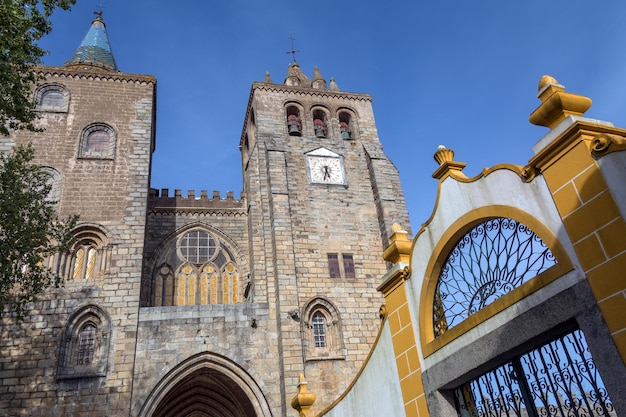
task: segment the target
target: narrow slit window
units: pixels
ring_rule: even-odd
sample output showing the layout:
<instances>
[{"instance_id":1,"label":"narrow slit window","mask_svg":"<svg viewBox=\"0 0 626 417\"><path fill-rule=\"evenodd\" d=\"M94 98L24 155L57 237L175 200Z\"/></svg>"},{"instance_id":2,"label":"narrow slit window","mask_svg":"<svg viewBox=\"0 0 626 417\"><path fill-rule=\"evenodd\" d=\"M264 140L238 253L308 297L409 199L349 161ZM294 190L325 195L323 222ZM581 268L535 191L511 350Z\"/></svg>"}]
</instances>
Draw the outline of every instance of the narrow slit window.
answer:
<instances>
[{"instance_id":1,"label":"narrow slit window","mask_svg":"<svg viewBox=\"0 0 626 417\"><path fill-rule=\"evenodd\" d=\"M338 254L328 254L328 260L329 274L331 278L338 278L341 276L340 271L339 265Z\"/></svg>"},{"instance_id":2,"label":"narrow slit window","mask_svg":"<svg viewBox=\"0 0 626 417\"><path fill-rule=\"evenodd\" d=\"M349 254L344 254L342 255L344 271L345 278L355 278L355 270L354 266L353 255Z\"/></svg>"}]
</instances>

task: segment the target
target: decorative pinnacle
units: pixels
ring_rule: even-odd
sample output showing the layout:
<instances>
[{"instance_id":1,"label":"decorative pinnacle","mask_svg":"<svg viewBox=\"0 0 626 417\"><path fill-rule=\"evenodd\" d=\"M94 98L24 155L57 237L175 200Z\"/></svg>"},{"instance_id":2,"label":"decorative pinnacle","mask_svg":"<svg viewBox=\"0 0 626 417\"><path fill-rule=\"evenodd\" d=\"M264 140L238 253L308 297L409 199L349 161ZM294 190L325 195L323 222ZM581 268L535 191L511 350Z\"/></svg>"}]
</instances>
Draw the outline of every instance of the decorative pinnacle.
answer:
<instances>
[{"instance_id":1,"label":"decorative pinnacle","mask_svg":"<svg viewBox=\"0 0 626 417\"><path fill-rule=\"evenodd\" d=\"M454 158L454 151L445 147L444 145L439 145L437 150L433 157L438 164L441 165L446 162L452 162Z\"/></svg>"},{"instance_id":2,"label":"decorative pinnacle","mask_svg":"<svg viewBox=\"0 0 626 417\"><path fill-rule=\"evenodd\" d=\"M295 54L301 51L297 50L297 52L294 48L294 43L295 37L294 39L291 33L290 36L291 37L287 38L291 40L291 47L292 47L291 51L287 51L286 54L292 54L293 58L293 62L297 64L297 62Z\"/></svg>"},{"instance_id":3,"label":"decorative pinnacle","mask_svg":"<svg viewBox=\"0 0 626 417\"><path fill-rule=\"evenodd\" d=\"M543 75L540 80L538 97L542 102L529 117L529 121L533 124L547 127L552 129L569 116L582 116L590 107L592 103L591 99L583 96L566 92L564 86L558 83L556 79L548 75Z\"/></svg>"},{"instance_id":4,"label":"decorative pinnacle","mask_svg":"<svg viewBox=\"0 0 626 417\"><path fill-rule=\"evenodd\" d=\"M315 401L317 396L312 392L307 391L307 383L303 374L300 374L299 377L298 390L298 394L292 399L291 404L294 409L299 412L299 417L307 417L311 416L310 409Z\"/></svg>"},{"instance_id":5,"label":"decorative pinnacle","mask_svg":"<svg viewBox=\"0 0 626 417\"><path fill-rule=\"evenodd\" d=\"M438 148L433 156L435 160L439 165L439 168L432 174L433 178L440 179L444 178L448 174L454 174L458 178L467 178L461 171L466 165L466 163L454 161L454 151L440 144Z\"/></svg>"},{"instance_id":6,"label":"decorative pinnacle","mask_svg":"<svg viewBox=\"0 0 626 417\"><path fill-rule=\"evenodd\" d=\"M390 238L390 245L385 250L383 254L383 259L389 262L396 264L400 262L408 263L410 259L412 243L407 236L408 232L402 229L402 228L398 223L394 223L391 228L392 234Z\"/></svg>"}]
</instances>

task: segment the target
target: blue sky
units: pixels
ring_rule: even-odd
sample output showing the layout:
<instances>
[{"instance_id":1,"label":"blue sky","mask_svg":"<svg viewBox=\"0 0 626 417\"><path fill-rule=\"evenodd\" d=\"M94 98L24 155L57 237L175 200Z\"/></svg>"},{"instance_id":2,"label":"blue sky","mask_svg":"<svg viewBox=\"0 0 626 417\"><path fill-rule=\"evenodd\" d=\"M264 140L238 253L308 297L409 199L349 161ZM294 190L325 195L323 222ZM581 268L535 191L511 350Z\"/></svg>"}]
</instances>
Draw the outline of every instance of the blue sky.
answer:
<instances>
[{"instance_id":1,"label":"blue sky","mask_svg":"<svg viewBox=\"0 0 626 417\"><path fill-rule=\"evenodd\" d=\"M414 232L429 218L435 203L437 183L431 176L437 166L432 157L440 143L455 151L455 159L469 164L463 172L472 177L486 167L505 162L524 165L532 155L532 147L548 130L528 123L528 115L540 104L536 96L540 76L552 74L570 92L589 96L594 103L585 116L609 121L626 127L626 2L619 0L530 0L336 1L318 0L314 2L290 1L102 0L110 43L120 71L155 75L158 83L157 143L151 181L154 188L221 191L223 198L229 189L238 197L243 185L238 146L251 84L269 71L274 82L283 82L290 59L290 34L295 38L298 64L310 77L316 65L327 80L334 76L341 90L371 94L380 138L386 152L399 169ZM59 66L69 59L88 29L99 1L79 0L71 12L57 12L53 17L53 32L40 43L51 52L44 60L46 65Z\"/></svg>"}]
</instances>

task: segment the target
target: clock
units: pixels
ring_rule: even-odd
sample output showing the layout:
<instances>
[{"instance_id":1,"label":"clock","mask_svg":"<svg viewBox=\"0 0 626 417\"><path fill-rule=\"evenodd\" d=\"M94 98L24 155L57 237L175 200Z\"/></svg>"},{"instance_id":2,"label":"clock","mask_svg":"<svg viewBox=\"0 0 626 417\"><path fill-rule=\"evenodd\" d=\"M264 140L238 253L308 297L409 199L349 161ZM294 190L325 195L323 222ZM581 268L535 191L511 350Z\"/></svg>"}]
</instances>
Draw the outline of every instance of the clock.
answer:
<instances>
[{"instance_id":1,"label":"clock","mask_svg":"<svg viewBox=\"0 0 626 417\"><path fill-rule=\"evenodd\" d=\"M307 165L310 182L314 184L324 184L345 185L346 182L343 164L343 160L341 156L325 148L319 148L306 154Z\"/></svg>"}]
</instances>

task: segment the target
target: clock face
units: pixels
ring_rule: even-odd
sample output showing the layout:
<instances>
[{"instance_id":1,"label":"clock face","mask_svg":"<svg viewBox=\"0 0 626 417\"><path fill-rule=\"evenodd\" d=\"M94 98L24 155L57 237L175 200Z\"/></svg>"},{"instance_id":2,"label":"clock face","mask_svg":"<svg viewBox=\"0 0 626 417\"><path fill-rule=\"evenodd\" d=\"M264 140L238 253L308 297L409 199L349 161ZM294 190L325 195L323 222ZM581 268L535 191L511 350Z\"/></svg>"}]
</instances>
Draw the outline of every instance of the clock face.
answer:
<instances>
[{"instance_id":1,"label":"clock face","mask_svg":"<svg viewBox=\"0 0 626 417\"><path fill-rule=\"evenodd\" d=\"M308 160L310 179L312 183L335 184L345 184L343 170L340 158L334 157L315 156L312 155L308 156Z\"/></svg>"}]
</instances>

